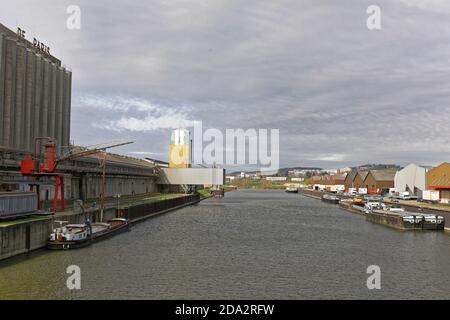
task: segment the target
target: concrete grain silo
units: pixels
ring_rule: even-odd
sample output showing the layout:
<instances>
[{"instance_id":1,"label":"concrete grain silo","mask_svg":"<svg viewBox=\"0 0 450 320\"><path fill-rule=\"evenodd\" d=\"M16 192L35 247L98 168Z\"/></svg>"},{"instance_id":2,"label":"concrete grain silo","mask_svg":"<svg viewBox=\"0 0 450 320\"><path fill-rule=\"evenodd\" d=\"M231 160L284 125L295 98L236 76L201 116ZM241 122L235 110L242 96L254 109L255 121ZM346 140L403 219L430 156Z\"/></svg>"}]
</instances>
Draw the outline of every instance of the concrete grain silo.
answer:
<instances>
[{"instance_id":1,"label":"concrete grain silo","mask_svg":"<svg viewBox=\"0 0 450 320\"><path fill-rule=\"evenodd\" d=\"M49 48L43 49L28 41L19 35L0 24L0 148L24 152L32 152L34 148L34 142L36 137L48 136L56 139L60 148L69 145L70 137L71 91L72 73L61 65L61 61L49 54Z\"/></svg>"}]
</instances>

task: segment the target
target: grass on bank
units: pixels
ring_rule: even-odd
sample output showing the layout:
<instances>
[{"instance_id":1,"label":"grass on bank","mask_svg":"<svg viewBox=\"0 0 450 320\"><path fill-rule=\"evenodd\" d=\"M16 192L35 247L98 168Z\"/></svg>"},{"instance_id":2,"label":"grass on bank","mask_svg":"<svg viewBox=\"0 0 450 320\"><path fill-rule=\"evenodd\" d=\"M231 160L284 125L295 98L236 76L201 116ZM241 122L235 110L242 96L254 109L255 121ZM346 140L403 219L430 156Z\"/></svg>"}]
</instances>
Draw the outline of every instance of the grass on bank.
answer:
<instances>
[{"instance_id":1,"label":"grass on bank","mask_svg":"<svg viewBox=\"0 0 450 320\"><path fill-rule=\"evenodd\" d=\"M204 189L198 189L197 192L198 193L200 194L200 198L206 198L211 196L210 191L211 193L210 189L206 188Z\"/></svg>"},{"instance_id":2,"label":"grass on bank","mask_svg":"<svg viewBox=\"0 0 450 320\"><path fill-rule=\"evenodd\" d=\"M258 180L250 178L241 178L239 179L235 179L231 182L227 183L228 185L232 185L238 187L238 188L249 189L285 189L287 181L268 181L262 178L263 179L258 179Z\"/></svg>"},{"instance_id":3,"label":"grass on bank","mask_svg":"<svg viewBox=\"0 0 450 320\"><path fill-rule=\"evenodd\" d=\"M163 200L172 199L180 197L186 196L186 194L178 193L170 193L166 194L160 193L154 193L154 194L137 197L127 198L122 200L122 198L119 199L115 198L116 204L115 206L113 200L107 204L111 207L119 207L119 209L125 209L132 206L151 203L158 202Z\"/></svg>"}]
</instances>

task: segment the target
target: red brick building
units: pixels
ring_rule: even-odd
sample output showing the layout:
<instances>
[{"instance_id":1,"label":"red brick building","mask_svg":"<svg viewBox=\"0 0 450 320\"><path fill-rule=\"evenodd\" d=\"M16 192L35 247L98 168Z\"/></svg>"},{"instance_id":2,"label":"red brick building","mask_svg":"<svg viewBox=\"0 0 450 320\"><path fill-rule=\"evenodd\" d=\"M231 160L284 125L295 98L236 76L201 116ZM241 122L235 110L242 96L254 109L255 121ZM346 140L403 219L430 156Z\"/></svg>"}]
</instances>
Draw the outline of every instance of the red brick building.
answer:
<instances>
[{"instance_id":1,"label":"red brick building","mask_svg":"<svg viewBox=\"0 0 450 320\"><path fill-rule=\"evenodd\" d=\"M378 194L386 192L384 191L389 191L390 188L394 188L394 180L397 170L388 169L386 170L370 170L367 174L364 180L363 184L363 188L367 188L367 192L370 194Z\"/></svg>"}]
</instances>

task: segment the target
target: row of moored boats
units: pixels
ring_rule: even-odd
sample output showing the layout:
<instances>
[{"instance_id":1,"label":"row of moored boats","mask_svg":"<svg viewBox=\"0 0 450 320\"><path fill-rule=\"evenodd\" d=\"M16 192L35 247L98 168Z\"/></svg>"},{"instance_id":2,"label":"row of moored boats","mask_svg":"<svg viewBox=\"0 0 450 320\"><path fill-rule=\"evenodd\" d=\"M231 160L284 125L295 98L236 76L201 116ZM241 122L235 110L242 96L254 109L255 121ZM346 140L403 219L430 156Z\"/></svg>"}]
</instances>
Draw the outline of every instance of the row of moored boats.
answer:
<instances>
[{"instance_id":1,"label":"row of moored boats","mask_svg":"<svg viewBox=\"0 0 450 320\"><path fill-rule=\"evenodd\" d=\"M339 204L342 208L352 211L361 213L365 215L368 221L387 225L395 228L407 230L407 229L418 230L443 230L445 225L445 219L443 215L418 212L409 212L399 205L392 205L384 203L382 197L367 197L343 198L343 199L331 194L326 194L322 196L322 201L335 204Z\"/></svg>"}]
</instances>

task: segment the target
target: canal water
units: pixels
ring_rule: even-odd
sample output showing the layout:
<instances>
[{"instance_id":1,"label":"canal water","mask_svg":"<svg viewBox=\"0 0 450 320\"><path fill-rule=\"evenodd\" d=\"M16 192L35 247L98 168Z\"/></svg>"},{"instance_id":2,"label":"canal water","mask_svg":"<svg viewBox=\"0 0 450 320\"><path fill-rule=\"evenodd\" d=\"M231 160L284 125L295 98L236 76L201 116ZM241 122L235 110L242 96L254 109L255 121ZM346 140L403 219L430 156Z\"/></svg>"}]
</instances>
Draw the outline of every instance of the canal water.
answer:
<instances>
[{"instance_id":1,"label":"canal water","mask_svg":"<svg viewBox=\"0 0 450 320\"><path fill-rule=\"evenodd\" d=\"M450 298L450 234L443 232L402 232L366 222L364 217L341 210L336 206L299 195L276 191L240 190L228 193L224 199L212 199L148 220L133 227L131 231L84 249L64 252L48 252L44 250L0 262L0 298L5 299L223 299L384 299L390 298L413 299ZM69 290L66 286L66 267L77 264L81 269L81 290ZM381 268L381 290L367 290L367 267L375 264Z\"/></svg>"}]
</instances>

